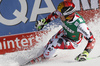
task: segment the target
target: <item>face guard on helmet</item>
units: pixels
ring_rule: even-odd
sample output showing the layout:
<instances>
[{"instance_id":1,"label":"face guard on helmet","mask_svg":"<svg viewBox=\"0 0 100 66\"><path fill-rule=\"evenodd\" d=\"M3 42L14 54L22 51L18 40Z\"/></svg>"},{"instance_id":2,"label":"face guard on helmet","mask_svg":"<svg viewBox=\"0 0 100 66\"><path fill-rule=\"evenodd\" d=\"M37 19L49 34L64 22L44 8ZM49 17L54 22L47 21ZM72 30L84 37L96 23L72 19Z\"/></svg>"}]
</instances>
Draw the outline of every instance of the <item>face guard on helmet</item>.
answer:
<instances>
[{"instance_id":1,"label":"face guard on helmet","mask_svg":"<svg viewBox=\"0 0 100 66\"><path fill-rule=\"evenodd\" d=\"M65 17L68 21L70 19L74 16L75 12L74 14L75 10L75 5L71 2L63 1L65 2L61 2L58 6L57 8L59 12L61 12L64 17L65 15Z\"/></svg>"}]
</instances>

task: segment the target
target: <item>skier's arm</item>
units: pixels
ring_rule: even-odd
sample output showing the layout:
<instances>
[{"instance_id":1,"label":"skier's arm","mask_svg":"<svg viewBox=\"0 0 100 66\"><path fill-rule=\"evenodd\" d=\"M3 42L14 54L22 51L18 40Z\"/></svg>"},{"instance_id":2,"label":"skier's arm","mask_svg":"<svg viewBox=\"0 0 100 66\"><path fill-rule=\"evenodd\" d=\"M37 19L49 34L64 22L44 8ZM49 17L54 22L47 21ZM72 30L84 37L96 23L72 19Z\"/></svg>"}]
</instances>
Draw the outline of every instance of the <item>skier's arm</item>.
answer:
<instances>
[{"instance_id":1,"label":"skier's arm","mask_svg":"<svg viewBox=\"0 0 100 66\"><path fill-rule=\"evenodd\" d=\"M84 23L83 23L79 25L78 30L81 34L82 33L85 38L88 42L86 47L85 49L89 54L90 52L93 48L94 47L95 39L93 36L92 32L89 30L88 26Z\"/></svg>"},{"instance_id":2,"label":"skier's arm","mask_svg":"<svg viewBox=\"0 0 100 66\"><path fill-rule=\"evenodd\" d=\"M47 16L47 17L36 22L36 26L35 24L37 30L41 30L44 26L45 25L52 21L53 20L58 18L62 15L61 14L59 11L55 11L53 12Z\"/></svg>"},{"instance_id":3,"label":"skier's arm","mask_svg":"<svg viewBox=\"0 0 100 66\"><path fill-rule=\"evenodd\" d=\"M83 23L79 25L78 28L78 32L82 33L85 38L88 42L87 45L84 50L83 53L79 54L77 58L78 61L82 61L86 60L86 59L93 48L95 44L95 38L94 38L92 33L89 29L87 25L84 23Z\"/></svg>"},{"instance_id":4,"label":"skier's arm","mask_svg":"<svg viewBox=\"0 0 100 66\"><path fill-rule=\"evenodd\" d=\"M55 19L59 18L61 15L61 13L60 12L56 10L56 11L53 12L46 17L46 22L48 22L48 23Z\"/></svg>"}]
</instances>

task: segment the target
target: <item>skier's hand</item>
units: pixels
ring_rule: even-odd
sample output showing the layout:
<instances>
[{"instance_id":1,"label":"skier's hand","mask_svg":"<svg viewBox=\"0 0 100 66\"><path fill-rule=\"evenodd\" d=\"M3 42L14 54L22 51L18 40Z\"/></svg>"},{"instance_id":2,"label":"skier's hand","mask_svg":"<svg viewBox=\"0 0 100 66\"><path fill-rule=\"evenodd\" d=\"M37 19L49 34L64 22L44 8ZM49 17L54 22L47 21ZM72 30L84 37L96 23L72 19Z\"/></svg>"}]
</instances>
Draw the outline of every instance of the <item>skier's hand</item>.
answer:
<instances>
[{"instance_id":1,"label":"skier's hand","mask_svg":"<svg viewBox=\"0 0 100 66\"><path fill-rule=\"evenodd\" d=\"M88 52L84 50L83 53L80 54L74 59L78 61L83 61L87 60L87 58L89 54Z\"/></svg>"},{"instance_id":2,"label":"skier's hand","mask_svg":"<svg viewBox=\"0 0 100 66\"><path fill-rule=\"evenodd\" d=\"M42 19L36 22L35 27L36 25L36 28L38 31L42 29L46 23L46 19L44 19L46 18Z\"/></svg>"}]
</instances>

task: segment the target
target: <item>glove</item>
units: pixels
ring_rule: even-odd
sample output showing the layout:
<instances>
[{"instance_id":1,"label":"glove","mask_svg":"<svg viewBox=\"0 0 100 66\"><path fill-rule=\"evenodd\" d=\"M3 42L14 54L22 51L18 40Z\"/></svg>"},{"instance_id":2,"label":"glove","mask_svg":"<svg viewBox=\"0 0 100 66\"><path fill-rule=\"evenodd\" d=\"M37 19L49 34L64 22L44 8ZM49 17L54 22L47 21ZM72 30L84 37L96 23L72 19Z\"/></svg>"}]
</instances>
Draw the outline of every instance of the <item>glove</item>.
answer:
<instances>
[{"instance_id":1,"label":"glove","mask_svg":"<svg viewBox=\"0 0 100 66\"><path fill-rule=\"evenodd\" d=\"M38 21L37 21L35 25L37 30L39 31L40 30L44 27L45 24L47 24L45 17L44 19L42 19Z\"/></svg>"},{"instance_id":2,"label":"glove","mask_svg":"<svg viewBox=\"0 0 100 66\"><path fill-rule=\"evenodd\" d=\"M83 61L87 60L87 58L89 54L85 49L83 52L83 53L80 54L74 59L78 61Z\"/></svg>"}]
</instances>

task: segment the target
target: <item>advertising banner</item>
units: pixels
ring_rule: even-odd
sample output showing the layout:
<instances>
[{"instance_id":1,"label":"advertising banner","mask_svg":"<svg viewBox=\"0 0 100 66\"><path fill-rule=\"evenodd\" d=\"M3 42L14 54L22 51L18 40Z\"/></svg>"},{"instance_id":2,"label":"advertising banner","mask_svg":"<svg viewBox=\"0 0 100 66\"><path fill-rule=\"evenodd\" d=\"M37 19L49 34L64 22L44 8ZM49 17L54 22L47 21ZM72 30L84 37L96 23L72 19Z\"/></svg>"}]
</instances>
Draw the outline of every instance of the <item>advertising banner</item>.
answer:
<instances>
[{"instance_id":1,"label":"advertising banner","mask_svg":"<svg viewBox=\"0 0 100 66\"><path fill-rule=\"evenodd\" d=\"M47 35L49 31L36 31L38 32L34 32L19 34L13 35L0 37L0 54L3 54L17 51L28 50L35 46L38 42L38 41L42 41L43 37L41 36L46 35Z\"/></svg>"},{"instance_id":2,"label":"advertising banner","mask_svg":"<svg viewBox=\"0 0 100 66\"><path fill-rule=\"evenodd\" d=\"M29 50L29 46L30 47L34 46L37 42L35 38L38 33L42 33L43 34L45 33L45 31L35 32L37 31L35 27L35 22L40 19L42 19L49 15L51 12L55 11L59 3L63 1L71 1L75 4L76 8L76 11L86 20L86 24L87 23L94 20L94 18L99 18L100 16L100 0L0 0L0 54L4 54L4 53L17 51L26 49L26 46ZM26 37L29 36L32 35L31 37ZM47 32L48 34L48 31L46 31Z\"/></svg>"}]
</instances>

